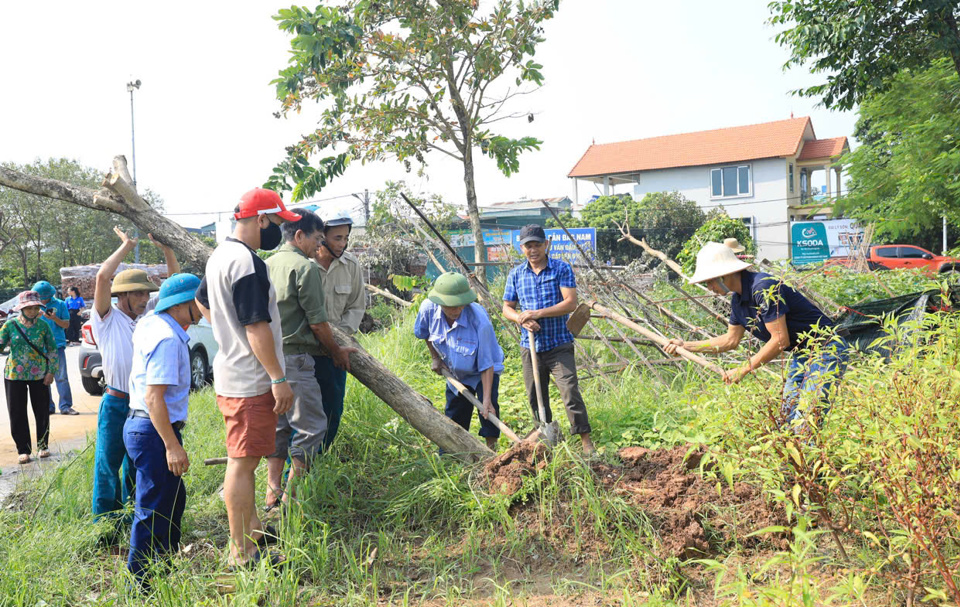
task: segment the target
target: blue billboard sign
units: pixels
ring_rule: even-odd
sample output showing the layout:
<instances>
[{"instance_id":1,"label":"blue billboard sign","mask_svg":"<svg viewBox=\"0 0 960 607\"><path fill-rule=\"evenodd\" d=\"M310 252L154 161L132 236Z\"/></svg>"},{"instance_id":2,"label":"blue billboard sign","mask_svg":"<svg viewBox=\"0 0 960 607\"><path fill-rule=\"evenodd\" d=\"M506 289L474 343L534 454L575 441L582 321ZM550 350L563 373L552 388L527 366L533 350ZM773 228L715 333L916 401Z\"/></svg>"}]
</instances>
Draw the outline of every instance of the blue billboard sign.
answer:
<instances>
[{"instance_id":1,"label":"blue billboard sign","mask_svg":"<svg viewBox=\"0 0 960 607\"><path fill-rule=\"evenodd\" d=\"M545 229L546 238L550 244L549 253L550 257L563 260L571 264L583 262L576 245L561 228ZM569 228L569 232L594 262L596 258L596 228ZM519 243L520 230L514 230L512 241L517 251L522 254Z\"/></svg>"}]
</instances>

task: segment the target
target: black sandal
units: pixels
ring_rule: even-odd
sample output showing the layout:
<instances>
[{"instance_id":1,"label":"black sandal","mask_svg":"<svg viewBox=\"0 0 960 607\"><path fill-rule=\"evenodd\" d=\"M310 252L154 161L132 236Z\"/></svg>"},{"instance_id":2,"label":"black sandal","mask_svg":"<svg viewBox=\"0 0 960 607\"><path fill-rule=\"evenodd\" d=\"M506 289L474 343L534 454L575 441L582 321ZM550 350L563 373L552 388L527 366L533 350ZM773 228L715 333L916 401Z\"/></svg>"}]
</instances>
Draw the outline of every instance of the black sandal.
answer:
<instances>
[{"instance_id":1,"label":"black sandal","mask_svg":"<svg viewBox=\"0 0 960 607\"><path fill-rule=\"evenodd\" d=\"M280 566L286 562L284 557L277 553L270 551L262 551L258 549L254 555L244 563L240 565L231 565L226 567L226 573L233 574L242 571L253 571L263 559L272 567Z\"/></svg>"},{"instance_id":2,"label":"black sandal","mask_svg":"<svg viewBox=\"0 0 960 607\"><path fill-rule=\"evenodd\" d=\"M278 542L278 531L271 525L267 524L260 530L261 536L256 541L257 549L263 549L269 546L274 545Z\"/></svg>"}]
</instances>

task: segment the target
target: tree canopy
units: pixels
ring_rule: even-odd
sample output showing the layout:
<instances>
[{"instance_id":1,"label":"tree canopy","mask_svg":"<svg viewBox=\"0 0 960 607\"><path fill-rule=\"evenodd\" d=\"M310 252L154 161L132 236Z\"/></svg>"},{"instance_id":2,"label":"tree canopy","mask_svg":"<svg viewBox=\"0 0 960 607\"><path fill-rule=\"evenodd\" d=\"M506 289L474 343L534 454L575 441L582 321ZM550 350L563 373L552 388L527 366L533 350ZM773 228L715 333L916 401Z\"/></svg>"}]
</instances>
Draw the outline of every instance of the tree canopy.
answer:
<instances>
[{"instance_id":1,"label":"tree canopy","mask_svg":"<svg viewBox=\"0 0 960 607\"><path fill-rule=\"evenodd\" d=\"M295 201L314 194L345 170L350 161L399 160L410 170L414 161L423 167L428 152L439 152L463 164L466 204L477 243L478 259L484 259L474 175L474 148L494 159L501 172L508 176L519 170L519 154L539 147L540 141L531 137L511 138L493 131L493 124L509 118L533 118L525 113L509 113L511 99L529 92L543 83L542 66L531 59L543 38L541 25L557 11L559 0L518 1L498 0L489 13L482 13L477 0L382 0L348 0L337 6L283 8L275 17L281 29L293 35L290 64L274 82L282 105L280 115L299 111L307 100L325 103L318 128L288 149L288 157L276 167L266 187L291 190ZM312 166L311 157L331 153Z\"/></svg>"},{"instance_id":2,"label":"tree canopy","mask_svg":"<svg viewBox=\"0 0 960 607\"><path fill-rule=\"evenodd\" d=\"M705 221L683 245L676 258L688 275L694 272L697 252L708 242L721 242L728 238L737 238L741 245L745 247L744 255L756 255L756 244L751 236L749 227L739 219L729 217L723 208L712 209Z\"/></svg>"},{"instance_id":3,"label":"tree canopy","mask_svg":"<svg viewBox=\"0 0 960 607\"><path fill-rule=\"evenodd\" d=\"M870 91L882 92L888 88L893 78L903 69L923 69L936 59L949 57L953 65L956 77L960 77L960 35L957 24L960 13L960 3L956 0L777 0L768 4L772 14L770 24L788 27L777 34L776 41L792 52L784 68L808 64L813 74L826 74L826 82L794 91L802 96L819 97L827 108L850 109L865 98Z\"/></svg>"},{"instance_id":4,"label":"tree canopy","mask_svg":"<svg viewBox=\"0 0 960 607\"><path fill-rule=\"evenodd\" d=\"M588 203L577 220L569 214L561 218L567 227L593 227L597 229L597 256L603 260L612 259L618 263L626 263L641 256L641 250L630 242L618 242L621 236L620 227L626 221L630 227L630 233L637 238L646 238L647 242L672 258L677 254L685 241L701 226L705 219L705 215L695 202L687 199L679 192L650 192L641 200L635 200L629 195L601 196Z\"/></svg>"},{"instance_id":5,"label":"tree canopy","mask_svg":"<svg viewBox=\"0 0 960 607\"><path fill-rule=\"evenodd\" d=\"M876 225L877 236L892 241L909 237L911 242L939 250L941 218L944 214L952 225L960 225L960 82L948 60L939 60L926 70L907 70L896 76L887 91L867 97L861 105L855 134L862 145L844 158L850 178L850 193L840 201L840 209L846 214Z\"/></svg>"}]
</instances>

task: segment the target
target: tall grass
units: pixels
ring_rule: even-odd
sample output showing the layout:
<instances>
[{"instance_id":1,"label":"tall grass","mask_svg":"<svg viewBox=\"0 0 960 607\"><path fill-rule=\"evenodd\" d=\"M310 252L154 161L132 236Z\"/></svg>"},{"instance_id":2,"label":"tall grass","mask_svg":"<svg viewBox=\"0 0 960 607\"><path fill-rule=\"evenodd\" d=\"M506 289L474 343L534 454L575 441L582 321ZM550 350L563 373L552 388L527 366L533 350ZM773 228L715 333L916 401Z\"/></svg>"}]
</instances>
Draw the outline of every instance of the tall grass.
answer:
<instances>
[{"instance_id":1,"label":"tall grass","mask_svg":"<svg viewBox=\"0 0 960 607\"><path fill-rule=\"evenodd\" d=\"M656 540L644 515L601 488L579 456L576 441L560 445L546 469L528 480L515 497L488 493L480 470L438 457L435 448L351 376L348 383L345 414L336 445L299 485L297 502L280 522L281 549L288 559L287 567L274 571L264 565L231 581L229 598L218 593L227 536L226 514L218 494L224 468L202 466L203 458L224 456L224 427L210 389L192 395L184 441L192 466L185 478L188 494L182 550L167 566L157 568L150 605L230 605L373 604L385 600L395 604L442 603L454 605L470 597L495 603L547 591L570 595L590 592L617 597L633 596L625 589L644 588L660 596L678 588L674 568L651 556ZM72 464L21 485L11 508L0 514L0 607L48 605L142 605L145 599L130 588L123 559L97 544L112 523L93 523L90 514L93 449L85 449ZM695 430L695 413L685 409L687 382L682 378L669 396L651 390L645 378L634 373L619 377L617 391L588 381L583 384L596 442L609 456L622 444L656 444L686 440L686 430ZM442 409L444 381L430 372L426 347L412 336L412 313L407 313L388 331L362 337L363 346ZM501 384L502 418L521 435L533 427L520 375L519 352L508 345L507 369ZM551 398L563 428L568 429L557 392ZM265 484L263 466L257 484L261 493Z\"/></svg>"}]
</instances>

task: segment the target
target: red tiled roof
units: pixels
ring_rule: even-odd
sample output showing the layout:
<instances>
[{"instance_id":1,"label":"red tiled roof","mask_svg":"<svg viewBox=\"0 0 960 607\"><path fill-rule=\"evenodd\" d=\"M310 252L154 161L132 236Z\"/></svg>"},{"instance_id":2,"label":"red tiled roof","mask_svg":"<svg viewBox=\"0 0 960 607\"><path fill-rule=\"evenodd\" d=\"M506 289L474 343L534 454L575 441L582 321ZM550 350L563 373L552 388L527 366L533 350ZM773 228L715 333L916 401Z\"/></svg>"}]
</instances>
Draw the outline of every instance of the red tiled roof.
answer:
<instances>
[{"instance_id":1,"label":"red tiled roof","mask_svg":"<svg viewBox=\"0 0 960 607\"><path fill-rule=\"evenodd\" d=\"M798 149L806 128L811 122L809 116L760 124L657 137L624 142L591 145L580 160L569 173L567 177L585 177L689 166L699 166L777 157L786 157L794 155Z\"/></svg>"},{"instance_id":2,"label":"red tiled roof","mask_svg":"<svg viewBox=\"0 0 960 607\"><path fill-rule=\"evenodd\" d=\"M832 158L841 155L847 146L847 136L833 138L812 140L805 141L798 160L809 160L827 158Z\"/></svg>"}]
</instances>

